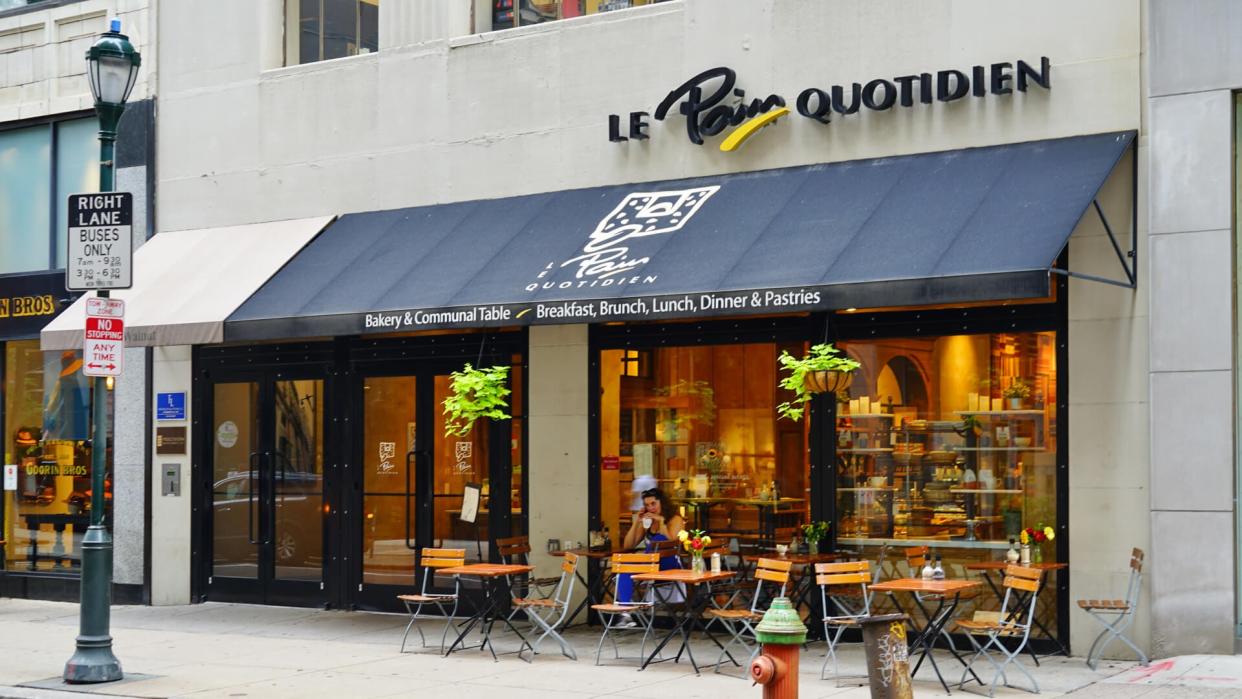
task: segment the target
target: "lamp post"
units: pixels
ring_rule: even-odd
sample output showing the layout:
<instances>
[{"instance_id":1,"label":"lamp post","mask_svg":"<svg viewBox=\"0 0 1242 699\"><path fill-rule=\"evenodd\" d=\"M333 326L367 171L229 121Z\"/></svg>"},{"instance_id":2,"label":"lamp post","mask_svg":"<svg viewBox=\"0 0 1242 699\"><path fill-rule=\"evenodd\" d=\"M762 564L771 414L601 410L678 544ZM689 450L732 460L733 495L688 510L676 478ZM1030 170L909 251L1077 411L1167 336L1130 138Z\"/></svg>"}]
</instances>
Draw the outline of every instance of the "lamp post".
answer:
<instances>
[{"instance_id":1,"label":"lamp post","mask_svg":"<svg viewBox=\"0 0 1242 699\"><path fill-rule=\"evenodd\" d=\"M69 683L96 683L120 680L123 676L119 660L113 654L110 627L113 549L112 539L104 524L107 428L105 379L97 377L93 380L92 421L91 520L82 543L82 571L80 599L80 630L76 640L76 651L65 665L64 680ZM86 53L88 78L100 124L100 192L114 191L114 149L118 124L136 79L141 56L121 31L120 19L112 19L109 28ZM97 296L107 298L108 290L97 290Z\"/></svg>"}]
</instances>

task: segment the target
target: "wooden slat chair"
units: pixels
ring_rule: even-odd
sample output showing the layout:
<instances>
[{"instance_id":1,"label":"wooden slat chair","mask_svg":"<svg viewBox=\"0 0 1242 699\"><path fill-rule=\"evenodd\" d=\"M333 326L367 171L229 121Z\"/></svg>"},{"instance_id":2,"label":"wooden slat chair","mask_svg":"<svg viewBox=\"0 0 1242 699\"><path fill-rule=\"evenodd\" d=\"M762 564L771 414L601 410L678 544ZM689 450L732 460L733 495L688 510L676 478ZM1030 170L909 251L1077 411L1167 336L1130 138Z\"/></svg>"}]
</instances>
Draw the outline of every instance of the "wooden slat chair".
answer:
<instances>
[{"instance_id":1,"label":"wooden slat chair","mask_svg":"<svg viewBox=\"0 0 1242 699\"><path fill-rule=\"evenodd\" d=\"M748 608L736 609L708 609L703 614L710 620L719 620L731 635L730 640L722 646L721 651L716 662L715 672L719 673L721 664L728 653L729 647L736 643L745 648L749 647L747 634L752 642L755 637L754 625L763 619L763 610L758 608L764 598L763 592L765 584L779 588L778 596L784 595L789 582L792 565L789 561L761 558L756 564L754 576L756 583L754 593ZM751 662L761 649L755 641L754 646L747 663L741 666L748 669Z\"/></svg>"},{"instance_id":2,"label":"wooden slat chair","mask_svg":"<svg viewBox=\"0 0 1242 699\"><path fill-rule=\"evenodd\" d=\"M846 677L840 675L836 648L841 636L847 628L858 625L860 620L870 616L871 594L867 587L874 582L869 560L837 563L821 563L815 565L816 583L820 588L822 609L827 613L823 619L824 632L828 647L824 663L821 669L821 679L827 679L827 669L830 659L833 664L833 676L838 682ZM844 588L856 591L861 605L847 604L842 598L851 596L842 594ZM866 675L848 678L866 680ZM829 612L835 606L839 613L835 614Z\"/></svg>"},{"instance_id":3,"label":"wooden slat chair","mask_svg":"<svg viewBox=\"0 0 1242 699\"><path fill-rule=\"evenodd\" d=\"M921 575L921 571L930 554L930 549L926 546L904 548L909 577L918 579ZM916 593L914 598L925 618L929 618L929 610L924 606L924 602L942 602L943 596L938 594ZM955 652L958 652L957 644L947 629L941 627L941 635ZM974 590L966 590L957 595L959 602L971 600L977 596L978 592Z\"/></svg>"},{"instance_id":4,"label":"wooden slat chair","mask_svg":"<svg viewBox=\"0 0 1242 699\"><path fill-rule=\"evenodd\" d=\"M595 664L599 666L601 652L605 639L611 639L614 649L615 659L622 659L613 632L625 630L622 620L628 616L636 621L638 626L643 632L639 658L640 663L645 657L645 644L651 633L654 610L654 601L637 601L623 602L617 601L616 590L617 576L621 574L633 574L652 573L659 570L660 554L654 553L620 553L612 555L609 572L613 576L614 603L592 604L590 608L600 614L604 621L604 626L596 651ZM639 597L635 589L635 598Z\"/></svg>"},{"instance_id":5,"label":"wooden slat chair","mask_svg":"<svg viewBox=\"0 0 1242 699\"><path fill-rule=\"evenodd\" d=\"M956 628L966 633L975 651L964 669L958 688L963 688L974 663L984 657L994 668L995 673L988 688L988 696L993 696L998 681L1003 679L1004 686L1039 693L1037 681L1018 659L1028 643L1044 571L1010 564L1006 569L1003 584L1005 592L999 614L992 620L977 619L956 621ZM1005 670L1011 664L1015 666L1031 681L1032 689L1010 685ZM1027 610L1017 609L1019 595L1017 591L1027 593ZM994 647L1004 658L1004 662L997 662L988 651ZM1013 641L1012 650L1003 643L1002 639ZM986 637L986 642L980 643L977 637ZM976 674L976 680L983 684Z\"/></svg>"},{"instance_id":6,"label":"wooden slat chair","mask_svg":"<svg viewBox=\"0 0 1242 699\"><path fill-rule=\"evenodd\" d=\"M1121 600L1077 600L1078 606L1106 627L1097 637L1091 647L1086 660L1087 664L1092 670L1096 669L1106 647L1113 639L1119 639L1133 650L1138 656L1143 666L1150 664L1147 655L1124 634L1133 622L1138 606L1142 575L1142 568L1145 556L1141 549L1133 548L1130 563L1130 576L1125 599Z\"/></svg>"},{"instance_id":7,"label":"wooden slat chair","mask_svg":"<svg viewBox=\"0 0 1242 699\"><path fill-rule=\"evenodd\" d=\"M456 627L455 618L459 600L460 582L454 577L454 585L452 594L436 593L434 581L436 570L465 564L465 549L422 548L420 556L422 569L422 582L419 594L398 595L398 599L404 603L410 618L404 632L401 644L401 652L403 652L409 632L417 620L434 616L422 614L423 606L434 605L445 619L440 648L442 654L450 625ZM426 647L426 640L420 625L417 629L424 648Z\"/></svg>"},{"instance_id":8,"label":"wooden slat chair","mask_svg":"<svg viewBox=\"0 0 1242 699\"><path fill-rule=\"evenodd\" d=\"M514 608L524 611L535 629L543 631L531 645L532 653L536 653L541 642L550 635L560 645L562 654L573 660L577 660L576 652L555 629L563 623L572 605L572 594L576 578L577 554L566 552L562 560L560 577L552 595L547 598L514 598Z\"/></svg>"},{"instance_id":9,"label":"wooden slat chair","mask_svg":"<svg viewBox=\"0 0 1242 699\"><path fill-rule=\"evenodd\" d=\"M515 601L520 598L534 597L539 598L549 598L560 581L559 577L532 578L528 576L519 576L515 579L510 579L510 589ZM506 564L530 565L530 558L531 548L528 536L517 536L496 539L496 546L502 562Z\"/></svg>"},{"instance_id":10,"label":"wooden slat chair","mask_svg":"<svg viewBox=\"0 0 1242 699\"><path fill-rule=\"evenodd\" d=\"M864 608L864 601L869 606L869 597L865 591L861 592L859 586L851 585L833 586L827 590L828 595L840 610L847 613L857 613ZM885 561L891 549L891 544L883 544L880 549L875 563L871 565L871 577L870 584L878 583L883 574ZM827 605L823 609L828 610Z\"/></svg>"}]
</instances>

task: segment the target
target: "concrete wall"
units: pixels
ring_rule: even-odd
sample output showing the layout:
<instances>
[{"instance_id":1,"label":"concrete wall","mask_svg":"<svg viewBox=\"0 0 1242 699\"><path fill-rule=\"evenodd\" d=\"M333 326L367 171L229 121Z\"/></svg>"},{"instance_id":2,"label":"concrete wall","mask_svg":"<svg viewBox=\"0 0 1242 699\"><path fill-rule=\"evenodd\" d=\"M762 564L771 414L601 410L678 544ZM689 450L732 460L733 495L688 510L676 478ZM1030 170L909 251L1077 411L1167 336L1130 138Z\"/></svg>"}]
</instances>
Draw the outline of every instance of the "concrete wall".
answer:
<instances>
[{"instance_id":1,"label":"concrete wall","mask_svg":"<svg viewBox=\"0 0 1242 699\"><path fill-rule=\"evenodd\" d=\"M1234 324L1230 299L1233 293L1233 90L1242 88L1242 63L1236 38L1242 31L1242 6L1230 0L1148 0L1147 114L1150 157L1146 167L1150 181L1150 359L1152 522L1151 577L1154 651L1159 655L1233 652L1236 621L1235 484L1234 445Z\"/></svg>"},{"instance_id":2,"label":"concrete wall","mask_svg":"<svg viewBox=\"0 0 1242 699\"><path fill-rule=\"evenodd\" d=\"M151 603L155 605L189 604L190 600L192 500L191 495L191 464L189 456L152 456L154 463L148 464L148 475L153 485L152 501L151 556ZM149 389L149 400L154 401L157 392L187 392L187 427L194 418L189 398L192 378L191 348L187 346L153 348L153 382ZM162 464L181 464L181 496L161 496L159 488ZM192 430L187 430L187 453L192 452ZM148 435L152 442L151 454L155 454L154 441L155 435L152 429Z\"/></svg>"}]
</instances>

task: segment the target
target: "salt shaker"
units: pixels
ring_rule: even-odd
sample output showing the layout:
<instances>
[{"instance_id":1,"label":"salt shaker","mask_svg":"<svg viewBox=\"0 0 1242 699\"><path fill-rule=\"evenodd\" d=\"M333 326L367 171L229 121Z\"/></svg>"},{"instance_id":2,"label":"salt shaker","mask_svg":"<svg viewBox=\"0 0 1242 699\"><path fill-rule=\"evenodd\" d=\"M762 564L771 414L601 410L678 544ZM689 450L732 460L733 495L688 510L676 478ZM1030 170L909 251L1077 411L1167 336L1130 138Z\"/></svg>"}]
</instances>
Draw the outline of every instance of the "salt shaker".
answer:
<instances>
[{"instance_id":1,"label":"salt shaker","mask_svg":"<svg viewBox=\"0 0 1242 699\"><path fill-rule=\"evenodd\" d=\"M714 574L719 574L722 570L722 560L719 552L713 552L711 556L711 572Z\"/></svg>"}]
</instances>

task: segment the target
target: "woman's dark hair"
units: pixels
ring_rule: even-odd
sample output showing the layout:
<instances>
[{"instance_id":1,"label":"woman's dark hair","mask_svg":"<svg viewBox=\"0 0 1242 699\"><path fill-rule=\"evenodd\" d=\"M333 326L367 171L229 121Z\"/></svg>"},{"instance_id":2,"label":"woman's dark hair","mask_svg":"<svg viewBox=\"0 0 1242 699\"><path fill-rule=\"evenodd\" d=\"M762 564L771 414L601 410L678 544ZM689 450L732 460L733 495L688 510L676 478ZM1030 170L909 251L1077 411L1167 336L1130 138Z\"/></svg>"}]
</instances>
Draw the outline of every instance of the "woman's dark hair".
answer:
<instances>
[{"instance_id":1,"label":"woman's dark hair","mask_svg":"<svg viewBox=\"0 0 1242 699\"><path fill-rule=\"evenodd\" d=\"M680 516L672 499L659 488L652 488L642 492L642 498L653 497L659 501L661 506L661 514L666 522L674 516Z\"/></svg>"}]
</instances>

